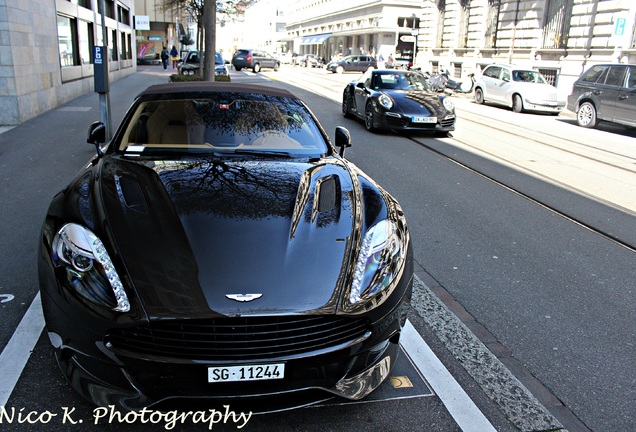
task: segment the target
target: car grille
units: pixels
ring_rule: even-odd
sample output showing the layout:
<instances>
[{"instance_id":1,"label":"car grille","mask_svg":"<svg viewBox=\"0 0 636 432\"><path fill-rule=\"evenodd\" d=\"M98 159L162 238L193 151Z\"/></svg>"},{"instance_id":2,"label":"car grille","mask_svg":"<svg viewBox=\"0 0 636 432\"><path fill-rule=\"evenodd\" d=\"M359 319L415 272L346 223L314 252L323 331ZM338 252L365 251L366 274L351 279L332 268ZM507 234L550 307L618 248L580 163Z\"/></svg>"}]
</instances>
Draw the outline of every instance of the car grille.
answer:
<instances>
[{"instance_id":1,"label":"car grille","mask_svg":"<svg viewBox=\"0 0 636 432\"><path fill-rule=\"evenodd\" d=\"M277 358L330 349L350 344L367 336L370 326L366 320L337 317L297 316L283 316L281 317L255 317L223 318L203 320L155 321L148 324L131 328L113 330L106 336L105 341L113 350L146 356L215 361Z\"/></svg>"},{"instance_id":2,"label":"car grille","mask_svg":"<svg viewBox=\"0 0 636 432\"><path fill-rule=\"evenodd\" d=\"M448 117L440 121L442 127L446 128L451 127L454 125L455 121L455 117Z\"/></svg>"}]
</instances>

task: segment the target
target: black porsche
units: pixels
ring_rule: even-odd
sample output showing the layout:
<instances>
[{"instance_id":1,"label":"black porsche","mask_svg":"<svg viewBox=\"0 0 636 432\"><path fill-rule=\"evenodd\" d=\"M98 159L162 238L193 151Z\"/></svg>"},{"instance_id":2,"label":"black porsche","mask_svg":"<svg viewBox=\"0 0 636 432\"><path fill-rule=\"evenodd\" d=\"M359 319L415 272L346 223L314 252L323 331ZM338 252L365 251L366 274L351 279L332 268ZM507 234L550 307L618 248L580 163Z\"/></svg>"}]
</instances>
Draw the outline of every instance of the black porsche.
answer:
<instances>
[{"instance_id":1,"label":"black porsche","mask_svg":"<svg viewBox=\"0 0 636 432\"><path fill-rule=\"evenodd\" d=\"M345 117L357 117L363 119L367 130L372 131L377 129L431 131L441 135L446 135L455 129L456 116L454 103L451 98L445 95L431 91L427 82L423 75L417 72L392 70L369 70L358 80L348 84L343 92L342 107L342 112Z\"/></svg>"},{"instance_id":2,"label":"black porsche","mask_svg":"<svg viewBox=\"0 0 636 432\"><path fill-rule=\"evenodd\" d=\"M387 376L395 362L412 288L413 262L410 238L403 212L396 200L343 156L351 141L347 129L336 128L335 147L306 105L289 92L272 88L228 83L185 83L154 86L139 94L112 138L105 146L105 126L97 121L89 129L89 142L96 144L97 156L51 201L41 233L38 263L41 294L47 330L60 367L73 388L97 406L113 405L121 410L158 409L201 403L210 405L243 403L250 411L263 412L307 405L336 396L356 400L370 394Z\"/></svg>"}]
</instances>

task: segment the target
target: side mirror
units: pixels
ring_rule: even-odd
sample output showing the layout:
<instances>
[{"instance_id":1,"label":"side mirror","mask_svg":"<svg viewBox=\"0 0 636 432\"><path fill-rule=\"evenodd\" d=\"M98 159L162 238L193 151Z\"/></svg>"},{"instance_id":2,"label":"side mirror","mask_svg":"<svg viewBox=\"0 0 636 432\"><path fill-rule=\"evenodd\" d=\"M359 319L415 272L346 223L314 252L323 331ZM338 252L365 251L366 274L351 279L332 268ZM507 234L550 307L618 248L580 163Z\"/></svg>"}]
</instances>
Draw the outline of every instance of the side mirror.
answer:
<instances>
[{"instance_id":1,"label":"side mirror","mask_svg":"<svg viewBox=\"0 0 636 432\"><path fill-rule=\"evenodd\" d=\"M103 144L106 140L106 128L104 124L100 121L96 121L91 124L88 129L88 135L87 142L91 144L95 145L98 154L100 157L103 153L99 144Z\"/></svg>"},{"instance_id":2,"label":"side mirror","mask_svg":"<svg viewBox=\"0 0 636 432\"><path fill-rule=\"evenodd\" d=\"M367 88L366 87L364 83L365 82L358 82L356 85L356 87L363 89Z\"/></svg>"},{"instance_id":3,"label":"side mirror","mask_svg":"<svg viewBox=\"0 0 636 432\"><path fill-rule=\"evenodd\" d=\"M340 148L339 156L344 157L345 149L352 146L350 132L345 128L341 126L337 126L335 132L335 142L336 146Z\"/></svg>"}]
</instances>

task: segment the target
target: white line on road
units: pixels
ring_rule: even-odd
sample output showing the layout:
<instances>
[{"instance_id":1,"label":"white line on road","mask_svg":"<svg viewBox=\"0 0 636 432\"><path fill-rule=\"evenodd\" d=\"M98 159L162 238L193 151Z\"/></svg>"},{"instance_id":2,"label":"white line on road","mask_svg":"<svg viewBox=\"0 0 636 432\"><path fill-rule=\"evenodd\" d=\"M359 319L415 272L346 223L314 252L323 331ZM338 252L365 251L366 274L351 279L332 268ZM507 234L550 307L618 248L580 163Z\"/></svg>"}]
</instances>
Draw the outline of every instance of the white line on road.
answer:
<instances>
[{"instance_id":1,"label":"white line on road","mask_svg":"<svg viewBox=\"0 0 636 432\"><path fill-rule=\"evenodd\" d=\"M40 293L38 293L6 346L0 355L0 365L2 365L2 379L0 382L0 406L5 406L40 336L44 327L44 320L42 311Z\"/></svg>"},{"instance_id":2,"label":"white line on road","mask_svg":"<svg viewBox=\"0 0 636 432\"><path fill-rule=\"evenodd\" d=\"M445 406L463 432L496 432L496 430L448 371L408 320L402 331L401 342L402 347L442 401Z\"/></svg>"}]
</instances>

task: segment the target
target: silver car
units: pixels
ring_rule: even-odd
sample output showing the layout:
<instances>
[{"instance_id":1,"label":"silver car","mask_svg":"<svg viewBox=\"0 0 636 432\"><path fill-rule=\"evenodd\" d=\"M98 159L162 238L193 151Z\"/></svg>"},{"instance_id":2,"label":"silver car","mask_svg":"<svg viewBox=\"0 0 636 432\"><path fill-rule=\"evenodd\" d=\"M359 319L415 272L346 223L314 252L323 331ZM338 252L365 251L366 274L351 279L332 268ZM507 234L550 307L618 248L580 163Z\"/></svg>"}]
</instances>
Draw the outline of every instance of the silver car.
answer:
<instances>
[{"instance_id":1,"label":"silver car","mask_svg":"<svg viewBox=\"0 0 636 432\"><path fill-rule=\"evenodd\" d=\"M492 102L505 105L515 112L532 111L545 112L557 115L564 109L566 102L564 98L559 98L556 88L548 83L541 73L532 69L519 68L509 65L494 64L486 67L480 75L475 77L476 81L474 91L474 98L477 103Z\"/></svg>"}]
</instances>

